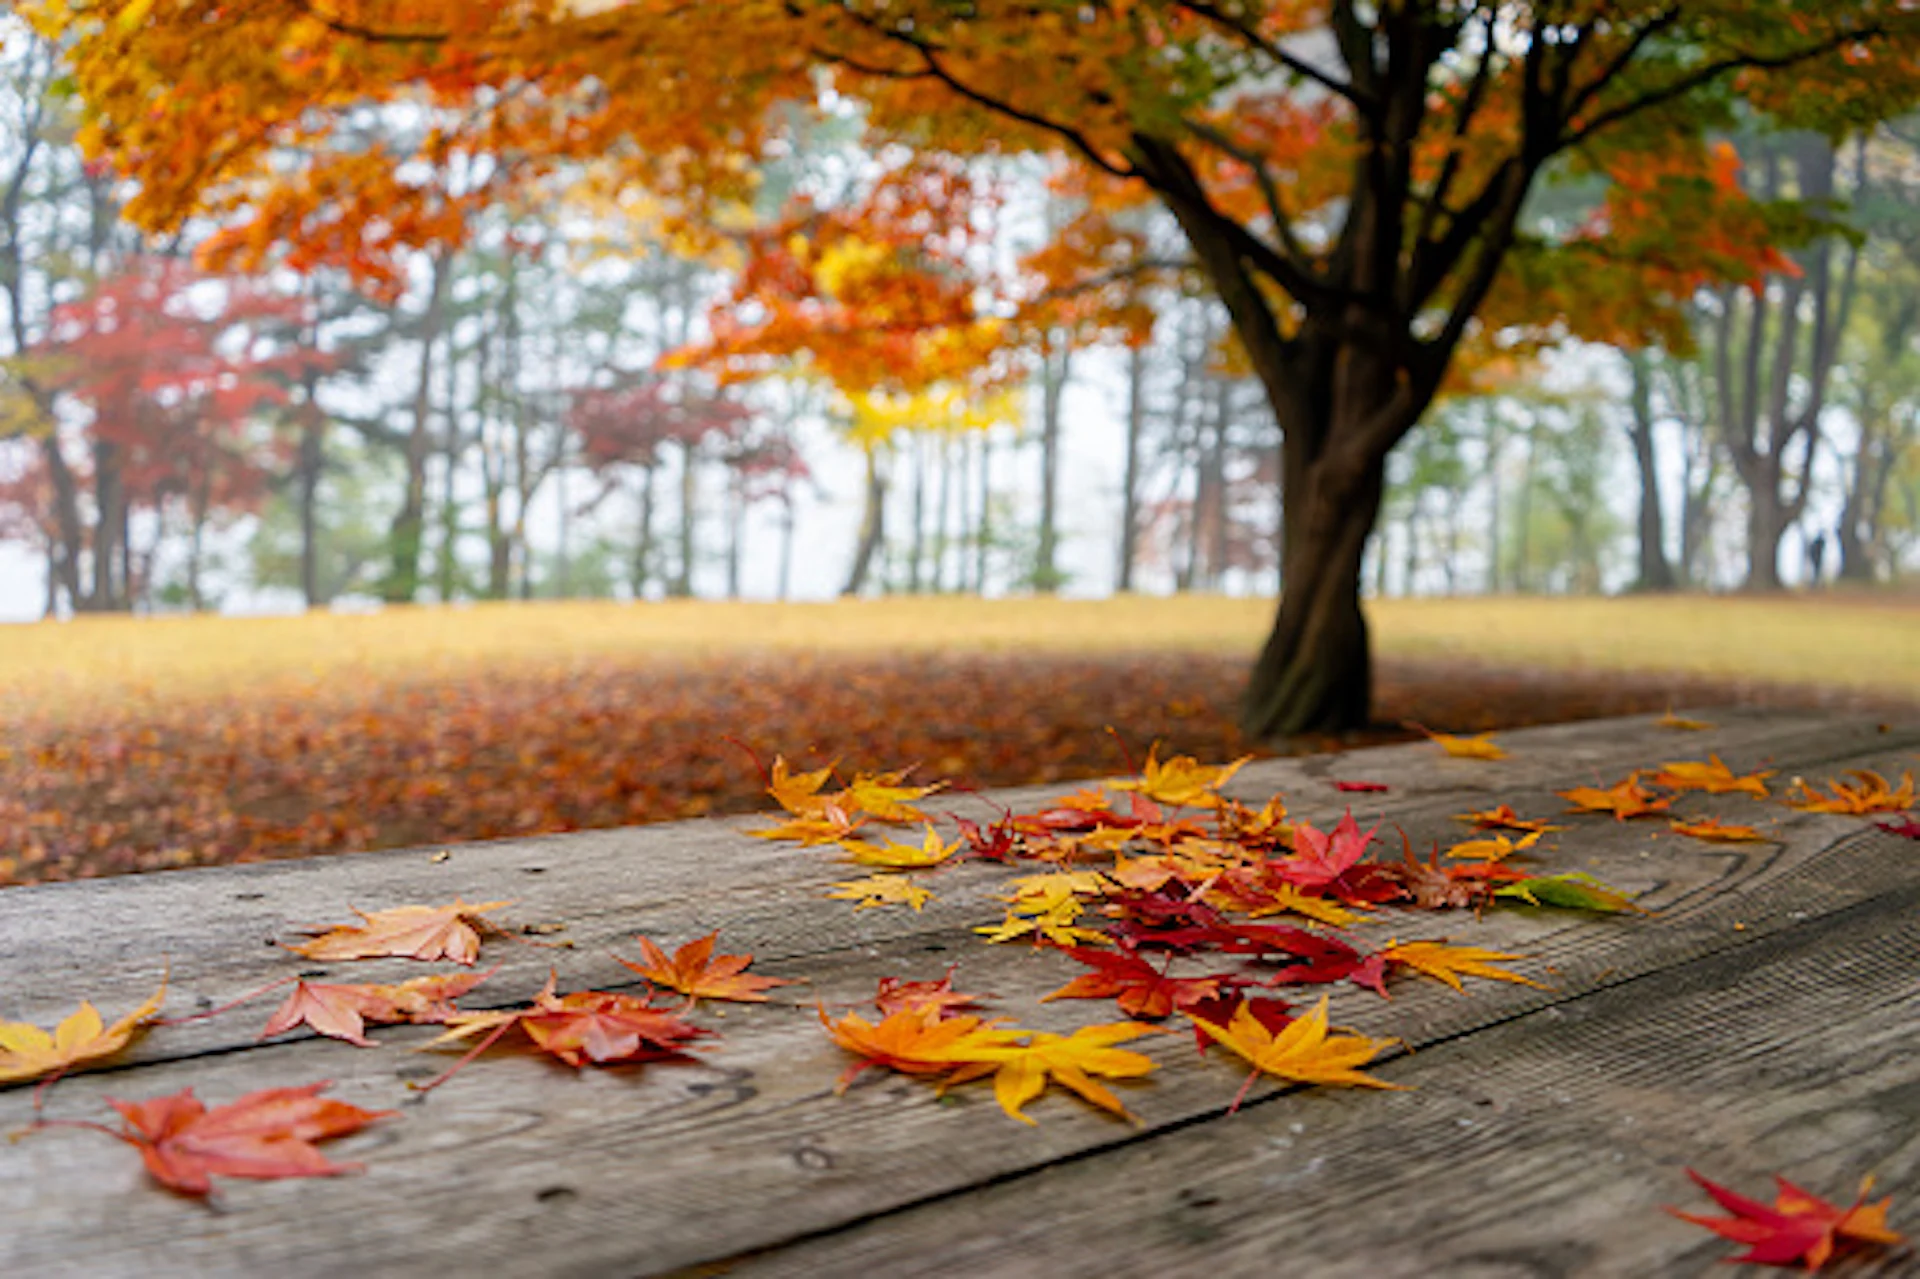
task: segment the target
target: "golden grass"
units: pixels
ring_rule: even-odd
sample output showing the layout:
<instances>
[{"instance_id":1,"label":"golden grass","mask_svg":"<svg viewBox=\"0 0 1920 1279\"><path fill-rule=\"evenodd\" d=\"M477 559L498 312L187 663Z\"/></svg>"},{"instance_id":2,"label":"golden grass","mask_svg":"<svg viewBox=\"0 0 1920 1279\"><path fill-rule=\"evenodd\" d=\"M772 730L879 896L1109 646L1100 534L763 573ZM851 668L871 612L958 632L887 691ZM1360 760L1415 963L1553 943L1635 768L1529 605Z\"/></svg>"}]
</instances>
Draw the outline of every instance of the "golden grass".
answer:
<instances>
[{"instance_id":1,"label":"golden grass","mask_svg":"<svg viewBox=\"0 0 1920 1279\"><path fill-rule=\"evenodd\" d=\"M793 604L698 602L650 603L583 602L402 608L373 614L231 619L214 617L104 618L0 627L0 696L17 708L84 705L104 699L164 699L355 678L387 679L507 665L523 668L772 650L859 652L929 650L1106 653L1155 651L1254 652L1272 618L1270 601L1200 597L1096 600L923 598ZM1369 607L1378 651L1385 657L1448 657L1498 665L1690 673L1745 680L1876 690L1897 701L1920 701L1920 607L1896 599L1838 596L1776 599L1696 597L1602 599L1520 598L1382 601Z\"/></svg>"}]
</instances>

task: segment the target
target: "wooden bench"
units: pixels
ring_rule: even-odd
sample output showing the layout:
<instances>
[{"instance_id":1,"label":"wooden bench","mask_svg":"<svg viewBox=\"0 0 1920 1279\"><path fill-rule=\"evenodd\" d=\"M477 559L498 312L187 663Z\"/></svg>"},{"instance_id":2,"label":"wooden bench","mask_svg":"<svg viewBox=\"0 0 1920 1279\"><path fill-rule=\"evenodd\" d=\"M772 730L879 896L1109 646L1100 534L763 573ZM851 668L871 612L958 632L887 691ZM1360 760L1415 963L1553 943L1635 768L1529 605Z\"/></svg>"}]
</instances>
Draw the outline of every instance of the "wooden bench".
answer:
<instances>
[{"instance_id":1,"label":"wooden bench","mask_svg":"<svg viewBox=\"0 0 1920 1279\"><path fill-rule=\"evenodd\" d=\"M565 924L571 950L490 943L481 961L505 965L465 1006L520 1004L557 968L561 990L633 986L608 951L634 956L636 932L670 945L719 928L722 951L754 953L755 972L807 980L766 1006L703 1005L693 1019L720 1032L699 1063L582 1071L499 1047L429 1095L408 1092L452 1058L415 1052L432 1027L378 1028L376 1050L306 1036L254 1041L273 1003L150 1032L120 1059L51 1088L47 1115L109 1119L100 1097L155 1097L191 1085L211 1105L263 1087L335 1080L332 1096L399 1113L325 1149L366 1166L359 1176L225 1184L211 1206L159 1190L127 1148L89 1132L49 1129L0 1147L0 1275L24 1275L867 1274L1709 1275L1734 1248L1659 1211L1664 1203L1708 1210L1682 1166L1768 1198L1773 1170L1840 1200L1871 1170L1895 1197L1894 1227L1920 1225L1920 846L1859 818L1809 814L1739 796L1692 796L1680 808L1776 825L1777 843L1715 846L1668 833L1664 824L1577 817L1545 846L1544 869L1590 871L1655 913L1642 918L1523 908L1392 916L1359 936L1435 936L1522 952L1550 990L1475 981L1464 998L1433 982L1400 982L1390 1002L1342 985L1334 1020L1407 1043L1371 1068L1409 1092L1256 1086L1238 1113L1227 1113L1246 1072L1219 1048L1202 1059L1185 1030L1137 1042L1161 1067L1125 1094L1136 1128L1054 1091L1028 1107L1037 1128L1006 1120L985 1083L938 1096L925 1082L873 1070L842 1096L832 1086L850 1059L826 1037L812 1008L870 1001L879 977L936 978L948 968L1020 1025L1059 1030L1118 1018L1111 1002L1037 1001L1080 969L1031 945L985 945L970 929L1000 919L1008 869L975 862L937 871L924 914L826 899L826 885L865 874L821 850L747 838L742 818L166 874L0 890L0 1017L50 1025L88 997L110 1018L140 1003L170 964L169 1014L181 1015L315 965L281 949L298 924L347 921L349 908L512 898L512 922ZM1555 790L1714 750L1732 766L1821 780L1846 768L1919 768L1920 726L1834 716L1701 712L1715 730L1680 734L1639 718L1504 733L1507 761L1455 760L1428 743L1250 765L1226 789L1252 802L1282 791L1295 815L1330 822L1350 803L1361 821L1403 827L1417 850L1464 836L1452 814L1505 802L1531 817L1564 812ZM430 970L401 960L324 967L334 981L391 981ZM0 1131L32 1121L32 1087L0 1090ZM1910 1250L1848 1273L1912 1273ZM1334 777L1388 783L1387 794L1338 794ZM1068 786L995 794L1023 810ZM986 817L976 796L933 806Z\"/></svg>"}]
</instances>

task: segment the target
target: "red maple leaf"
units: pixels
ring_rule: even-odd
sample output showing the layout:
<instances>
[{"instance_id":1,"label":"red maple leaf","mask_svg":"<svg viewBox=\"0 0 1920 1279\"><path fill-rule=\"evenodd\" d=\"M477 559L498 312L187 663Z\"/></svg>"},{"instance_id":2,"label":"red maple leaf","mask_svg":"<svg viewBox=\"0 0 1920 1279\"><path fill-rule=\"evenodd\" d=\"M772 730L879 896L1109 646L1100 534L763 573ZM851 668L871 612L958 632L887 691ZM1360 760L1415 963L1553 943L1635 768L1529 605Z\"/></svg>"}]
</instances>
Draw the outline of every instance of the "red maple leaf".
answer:
<instances>
[{"instance_id":1,"label":"red maple leaf","mask_svg":"<svg viewBox=\"0 0 1920 1279\"><path fill-rule=\"evenodd\" d=\"M1043 998L1042 1002L1060 998L1092 999L1114 997L1122 1011L1137 1018L1159 1019L1207 1001L1221 999L1226 992L1252 983L1250 978L1236 975L1213 975L1174 979L1131 952L1114 952L1085 947L1061 947L1062 952L1093 969Z\"/></svg>"},{"instance_id":2,"label":"red maple leaf","mask_svg":"<svg viewBox=\"0 0 1920 1279\"><path fill-rule=\"evenodd\" d=\"M1675 1216L1748 1247L1749 1251L1731 1260L1758 1264L1787 1265L1804 1260L1809 1271L1821 1269L1839 1244L1850 1242L1896 1246L1905 1240L1885 1226L1888 1198L1870 1206L1864 1201L1872 1186L1872 1177L1863 1180L1859 1197L1845 1210L1806 1191L1776 1175L1776 1200L1771 1206L1735 1193L1687 1169L1687 1175L1732 1216L1722 1217L1703 1216L1666 1208Z\"/></svg>"},{"instance_id":3,"label":"red maple leaf","mask_svg":"<svg viewBox=\"0 0 1920 1279\"><path fill-rule=\"evenodd\" d=\"M1367 781L1360 781L1336 780L1333 784L1338 791L1349 793L1381 793L1388 792L1391 788L1386 784Z\"/></svg>"},{"instance_id":4,"label":"red maple leaf","mask_svg":"<svg viewBox=\"0 0 1920 1279\"><path fill-rule=\"evenodd\" d=\"M917 1011L938 1019L963 1010L977 1008L981 997L953 990L954 968L950 967L944 979L911 981L893 977L880 977L874 1003L884 1018L900 1011Z\"/></svg>"},{"instance_id":5,"label":"red maple leaf","mask_svg":"<svg viewBox=\"0 0 1920 1279\"><path fill-rule=\"evenodd\" d=\"M1274 874L1299 887L1312 890L1322 889L1338 879L1361 859L1371 842L1375 828L1361 833L1349 810L1331 832L1323 832L1304 821L1295 826L1293 838L1294 857L1269 860L1268 865Z\"/></svg>"},{"instance_id":6,"label":"red maple leaf","mask_svg":"<svg viewBox=\"0 0 1920 1279\"><path fill-rule=\"evenodd\" d=\"M1276 1034L1294 1020L1287 1002L1276 998L1234 994L1197 1002L1183 1010L1192 1019L1224 1026L1230 1024L1243 1004L1256 1021L1271 1034ZM1203 1055L1216 1040L1196 1025L1193 1032L1200 1051Z\"/></svg>"}]
</instances>

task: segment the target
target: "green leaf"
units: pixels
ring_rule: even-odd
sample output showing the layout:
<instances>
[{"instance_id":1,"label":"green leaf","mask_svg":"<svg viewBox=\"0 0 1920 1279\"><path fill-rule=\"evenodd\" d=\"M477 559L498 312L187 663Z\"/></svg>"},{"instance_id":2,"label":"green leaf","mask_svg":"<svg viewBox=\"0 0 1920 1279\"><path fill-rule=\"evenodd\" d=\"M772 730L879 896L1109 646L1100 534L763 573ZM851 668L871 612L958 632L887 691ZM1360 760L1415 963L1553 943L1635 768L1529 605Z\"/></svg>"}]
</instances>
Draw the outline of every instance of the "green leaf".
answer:
<instances>
[{"instance_id":1,"label":"green leaf","mask_svg":"<svg viewBox=\"0 0 1920 1279\"><path fill-rule=\"evenodd\" d=\"M1611 913L1644 912L1626 896L1584 873L1572 872L1517 881L1496 889L1496 897L1517 899L1533 905Z\"/></svg>"}]
</instances>

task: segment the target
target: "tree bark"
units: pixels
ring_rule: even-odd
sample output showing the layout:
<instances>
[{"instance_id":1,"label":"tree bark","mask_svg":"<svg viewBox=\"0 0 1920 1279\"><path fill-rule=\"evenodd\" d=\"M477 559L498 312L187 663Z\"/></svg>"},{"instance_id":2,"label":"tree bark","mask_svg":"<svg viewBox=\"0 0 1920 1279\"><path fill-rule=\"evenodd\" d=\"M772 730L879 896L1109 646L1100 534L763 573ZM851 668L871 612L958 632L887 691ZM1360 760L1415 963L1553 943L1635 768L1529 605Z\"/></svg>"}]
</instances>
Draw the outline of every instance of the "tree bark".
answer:
<instances>
[{"instance_id":1,"label":"tree bark","mask_svg":"<svg viewBox=\"0 0 1920 1279\"><path fill-rule=\"evenodd\" d=\"M451 256L444 252L434 255L428 299L421 320L421 345L413 403L413 422L405 444L406 480L402 506L390 528L390 568L381 588L382 599L389 603L410 602L417 596L426 507L426 465L432 449L431 427L433 354L443 323L446 294L451 272Z\"/></svg>"},{"instance_id":2,"label":"tree bark","mask_svg":"<svg viewBox=\"0 0 1920 1279\"><path fill-rule=\"evenodd\" d=\"M1664 546L1664 520L1653 428L1652 370L1646 353L1636 352L1627 356L1632 378L1631 415L1628 432L1633 447L1639 478L1638 547L1638 574L1634 589L1645 592L1669 592L1677 586Z\"/></svg>"},{"instance_id":3,"label":"tree bark","mask_svg":"<svg viewBox=\"0 0 1920 1279\"><path fill-rule=\"evenodd\" d=\"M1054 594L1062 583L1057 565L1058 536L1057 517L1059 450L1062 425L1061 414L1064 391L1071 374L1071 350L1063 350L1043 356L1041 382L1042 397L1040 510L1031 587L1040 594Z\"/></svg>"},{"instance_id":4,"label":"tree bark","mask_svg":"<svg viewBox=\"0 0 1920 1279\"><path fill-rule=\"evenodd\" d=\"M1123 593L1133 591L1139 529L1138 494L1145 416L1146 351L1144 345L1129 347L1125 455L1122 485L1117 580L1116 589Z\"/></svg>"},{"instance_id":5,"label":"tree bark","mask_svg":"<svg viewBox=\"0 0 1920 1279\"><path fill-rule=\"evenodd\" d=\"M865 451L866 475L864 506L860 533L847 581L841 592L842 596L858 596L865 588L875 553L884 540L884 511L886 496L886 482L878 457L878 446L869 445Z\"/></svg>"}]
</instances>

